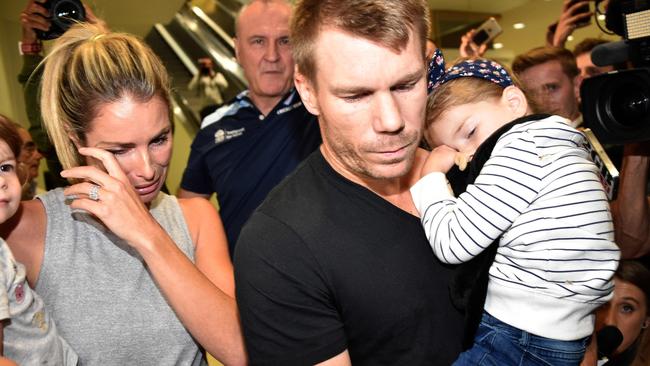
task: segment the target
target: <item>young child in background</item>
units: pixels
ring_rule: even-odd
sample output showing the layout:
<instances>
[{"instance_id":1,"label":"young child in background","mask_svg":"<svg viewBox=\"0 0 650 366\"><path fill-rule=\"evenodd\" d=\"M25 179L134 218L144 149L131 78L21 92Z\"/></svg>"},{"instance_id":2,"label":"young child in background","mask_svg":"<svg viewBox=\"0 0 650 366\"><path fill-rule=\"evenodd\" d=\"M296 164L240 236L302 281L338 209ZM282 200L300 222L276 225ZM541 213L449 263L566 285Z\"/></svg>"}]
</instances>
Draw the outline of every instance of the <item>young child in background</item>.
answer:
<instances>
[{"instance_id":1,"label":"young child in background","mask_svg":"<svg viewBox=\"0 0 650 366\"><path fill-rule=\"evenodd\" d=\"M2 341L2 357L0 357L0 365L13 365L13 361L20 365L77 365L77 356L63 339L59 337L53 320L45 310L42 300L28 285L24 266L15 260L10 249L4 240L0 238L0 321L0 334ZM20 153L22 142L14 123L0 114L0 223L4 223L16 213L21 199L21 186L17 174L17 157Z\"/></svg>"},{"instance_id":2,"label":"young child in background","mask_svg":"<svg viewBox=\"0 0 650 366\"><path fill-rule=\"evenodd\" d=\"M498 239L496 255L490 267L482 319L471 348L462 354L454 365L579 365L594 327L594 310L610 298L613 287L612 280L619 258L607 199L594 164L585 148L586 140L582 133L569 126L568 120L558 116L527 116L528 105L525 95L513 82L507 71L497 63L486 59L461 60L448 70L434 58L429 80L433 90L429 96L424 138L434 148L423 167L422 178L410 189L434 254L443 262L456 264L470 261ZM518 119L498 140L476 178L457 199L448 189L445 174L457 163L462 169L485 140L508 123Z\"/></svg>"}]
</instances>

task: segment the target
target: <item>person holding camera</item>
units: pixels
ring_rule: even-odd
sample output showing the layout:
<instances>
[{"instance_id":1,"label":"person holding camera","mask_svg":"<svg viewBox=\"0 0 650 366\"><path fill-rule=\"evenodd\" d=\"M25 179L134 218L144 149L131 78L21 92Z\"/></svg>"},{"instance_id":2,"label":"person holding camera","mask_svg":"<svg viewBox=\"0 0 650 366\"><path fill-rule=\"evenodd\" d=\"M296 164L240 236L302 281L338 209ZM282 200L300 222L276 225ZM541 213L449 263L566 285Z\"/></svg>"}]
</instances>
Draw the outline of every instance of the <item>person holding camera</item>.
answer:
<instances>
[{"instance_id":1,"label":"person holding camera","mask_svg":"<svg viewBox=\"0 0 650 366\"><path fill-rule=\"evenodd\" d=\"M79 21L86 21L90 23L104 23L95 16L90 7L78 1L44 0L30 0L20 15L20 20L22 28L22 37L19 43L19 49L23 59L23 65L17 79L22 85L27 116L30 124L28 129L40 154L45 158L48 170L44 175L46 188L51 189L67 185L66 180L61 178L59 174L62 168L52 144L42 126L41 112L39 104L38 91L42 75L42 70L39 66L43 60L43 41L56 38L71 24L67 20L51 17L51 9L57 10Z\"/></svg>"},{"instance_id":2,"label":"person holding camera","mask_svg":"<svg viewBox=\"0 0 650 366\"><path fill-rule=\"evenodd\" d=\"M206 57L198 59L198 62L200 67L198 73L196 73L188 85L188 89L192 91L196 90L197 95L200 99L200 104L201 108L200 115L202 119L215 110L223 104L223 99L220 90L228 87L228 83L223 74L214 71L212 59Z\"/></svg>"}]
</instances>

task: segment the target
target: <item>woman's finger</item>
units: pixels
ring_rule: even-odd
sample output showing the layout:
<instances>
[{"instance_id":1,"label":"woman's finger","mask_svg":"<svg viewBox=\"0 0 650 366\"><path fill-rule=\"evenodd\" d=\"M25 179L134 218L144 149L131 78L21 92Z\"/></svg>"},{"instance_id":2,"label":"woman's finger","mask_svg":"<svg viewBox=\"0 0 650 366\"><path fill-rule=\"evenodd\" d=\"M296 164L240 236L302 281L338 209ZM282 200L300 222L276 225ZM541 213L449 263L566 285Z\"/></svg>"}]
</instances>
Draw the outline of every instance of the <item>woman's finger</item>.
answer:
<instances>
[{"instance_id":1,"label":"woman's finger","mask_svg":"<svg viewBox=\"0 0 650 366\"><path fill-rule=\"evenodd\" d=\"M83 210L95 216L101 220L102 216L105 211L105 206L103 206L101 202L83 198L83 199L76 198L78 199L73 199L68 201L71 209L76 210Z\"/></svg>"},{"instance_id":2,"label":"woman's finger","mask_svg":"<svg viewBox=\"0 0 650 366\"><path fill-rule=\"evenodd\" d=\"M115 183L113 178L109 175L96 167L90 166L78 166L80 167L75 167L61 171L61 177L68 179L77 179L91 182L99 185L105 187L113 187Z\"/></svg>"},{"instance_id":3,"label":"woman's finger","mask_svg":"<svg viewBox=\"0 0 650 366\"><path fill-rule=\"evenodd\" d=\"M80 154L88 157L92 157L97 159L101 161L104 167L109 175L118 179L124 182L128 182L128 179L122 170L119 164L115 158L112 153L102 149L90 147L83 147L78 150Z\"/></svg>"},{"instance_id":4,"label":"woman's finger","mask_svg":"<svg viewBox=\"0 0 650 366\"><path fill-rule=\"evenodd\" d=\"M95 201L99 201L102 196L102 187L96 184L89 182L84 182L69 186L64 189L64 194L67 199L75 200L78 199L89 199Z\"/></svg>"}]
</instances>

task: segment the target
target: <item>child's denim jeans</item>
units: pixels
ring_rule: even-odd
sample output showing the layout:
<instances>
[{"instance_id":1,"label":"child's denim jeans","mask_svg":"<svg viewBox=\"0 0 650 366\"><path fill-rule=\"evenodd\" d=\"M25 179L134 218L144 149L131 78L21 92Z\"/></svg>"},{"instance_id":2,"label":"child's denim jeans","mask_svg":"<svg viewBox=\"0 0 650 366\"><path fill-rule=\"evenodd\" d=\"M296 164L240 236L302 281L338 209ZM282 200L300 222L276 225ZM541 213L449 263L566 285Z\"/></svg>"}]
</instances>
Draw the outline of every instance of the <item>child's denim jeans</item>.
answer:
<instances>
[{"instance_id":1,"label":"child's denim jeans","mask_svg":"<svg viewBox=\"0 0 650 366\"><path fill-rule=\"evenodd\" d=\"M565 341L555 340L534 335L504 323L484 311L472 348L462 353L453 365L458 366L472 365L517 366L524 366L535 365L546 366L550 365L557 366L578 366L583 358L589 337L573 341Z\"/></svg>"}]
</instances>

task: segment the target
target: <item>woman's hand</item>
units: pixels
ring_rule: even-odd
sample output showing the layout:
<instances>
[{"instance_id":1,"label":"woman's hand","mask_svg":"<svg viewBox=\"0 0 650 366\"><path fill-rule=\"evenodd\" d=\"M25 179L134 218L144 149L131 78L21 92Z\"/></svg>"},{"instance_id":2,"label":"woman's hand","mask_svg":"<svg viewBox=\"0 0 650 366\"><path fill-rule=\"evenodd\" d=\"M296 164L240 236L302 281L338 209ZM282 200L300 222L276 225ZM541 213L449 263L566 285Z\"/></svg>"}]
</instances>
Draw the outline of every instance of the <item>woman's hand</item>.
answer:
<instances>
[{"instance_id":1,"label":"woman's hand","mask_svg":"<svg viewBox=\"0 0 650 366\"><path fill-rule=\"evenodd\" d=\"M162 229L150 214L147 208L142 202L116 160L110 152L101 149L85 147L79 149L79 153L85 156L94 158L101 162L107 172L105 172L94 166L80 166L62 171L60 175L66 178L74 178L83 180L84 182L71 185L64 190L65 196L74 198L70 206L74 209L82 209L94 215L111 231L138 249L140 244L138 240L154 238ZM92 189L96 189L96 197L92 197L91 193ZM97 188L93 188L96 184Z\"/></svg>"},{"instance_id":2,"label":"woman's hand","mask_svg":"<svg viewBox=\"0 0 650 366\"><path fill-rule=\"evenodd\" d=\"M446 173L454 166L456 154L459 152L445 145L440 145L432 150L425 162L422 168L421 173L421 177L422 177L432 172L439 172Z\"/></svg>"}]
</instances>

